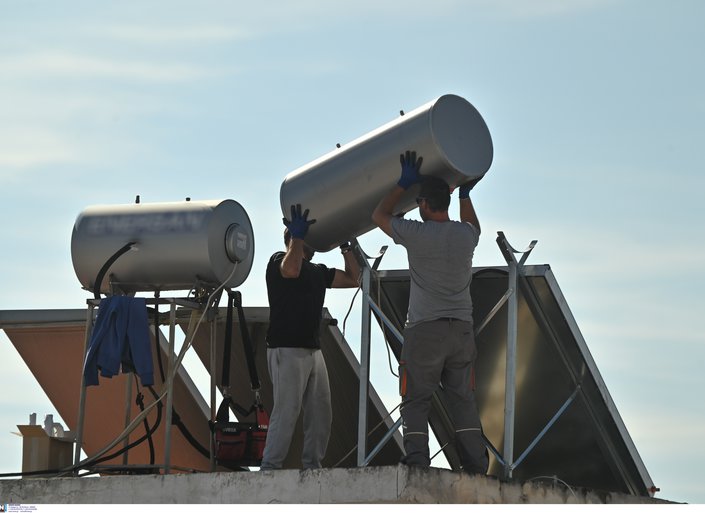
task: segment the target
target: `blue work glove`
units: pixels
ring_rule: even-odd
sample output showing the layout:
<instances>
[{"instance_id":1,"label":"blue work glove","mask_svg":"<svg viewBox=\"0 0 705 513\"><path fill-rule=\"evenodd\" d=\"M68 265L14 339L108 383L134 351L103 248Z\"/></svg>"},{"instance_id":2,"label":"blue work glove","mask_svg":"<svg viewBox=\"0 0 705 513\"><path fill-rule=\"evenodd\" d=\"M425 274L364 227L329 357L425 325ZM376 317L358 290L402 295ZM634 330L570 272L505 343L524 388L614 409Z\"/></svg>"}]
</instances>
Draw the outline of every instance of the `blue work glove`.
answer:
<instances>
[{"instance_id":1,"label":"blue work glove","mask_svg":"<svg viewBox=\"0 0 705 513\"><path fill-rule=\"evenodd\" d=\"M419 156L417 160L416 151L409 151L407 150L405 154L400 154L401 169L401 176L397 184L401 187L406 190L413 185L420 181L420 176L419 172L422 164L423 158Z\"/></svg>"},{"instance_id":2,"label":"blue work glove","mask_svg":"<svg viewBox=\"0 0 705 513\"><path fill-rule=\"evenodd\" d=\"M315 219L307 220L309 209L306 209L302 215L300 203L295 205L291 205L291 221L289 221L285 218L283 218L283 222L288 230L292 238L300 239L304 239L308 231L310 225L314 224L316 221Z\"/></svg>"},{"instance_id":3,"label":"blue work glove","mask_svg":"<svg viewBox=\"0 0 705 513\"><path fill-rule=\"evenodd\" d=\"M463 184L459 186L459 199L469 199L469 193L480 180L483 177L478 177Z\"/></svg>"}]
</instances>

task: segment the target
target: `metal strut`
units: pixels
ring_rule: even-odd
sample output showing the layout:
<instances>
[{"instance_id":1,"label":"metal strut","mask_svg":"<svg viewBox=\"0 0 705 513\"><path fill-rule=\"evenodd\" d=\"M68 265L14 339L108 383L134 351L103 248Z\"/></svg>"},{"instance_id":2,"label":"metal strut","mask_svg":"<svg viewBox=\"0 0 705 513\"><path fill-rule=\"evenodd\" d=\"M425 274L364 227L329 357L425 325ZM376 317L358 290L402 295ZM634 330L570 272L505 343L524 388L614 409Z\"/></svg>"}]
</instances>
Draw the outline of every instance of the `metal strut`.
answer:
<instances>
[{"instance_id":1,"label":"metal strut","mask_svg":"<svg viewBox=\"0 0 705 513\"><path fill-rule=\"evenodd\" d=\"M357 466L366 466L367 454L367 400L369 392L370 353L371 339L371 310L374 303L371 299L371 277L378 267L388 247L383 245L378 254L372 257L365 254L355 239L352 246L362 271L361 287L362 293L361 338L359 383L358 426ZM373 263L370 267L368 259L373 259Z\"/></svg>"},{"instance_id":2,"label":"metal strut","mask_svg":"<svg viewBox=\"0 0 705 513\"><path fill-rule=\"evenodd\" d=\"M503 232L499 231L496 241L509 267L507 309L508 307L505 393L504 445L503 450L503 476L506 480L511 478L514 467L514 438L516 383L516 364L518 321L518 276L523 273L523 267L525 262L538 241L534 239L524 251L517 251L508 242ZM522 254L518 262L514 254Z\"/></svg>"}]
</instances>

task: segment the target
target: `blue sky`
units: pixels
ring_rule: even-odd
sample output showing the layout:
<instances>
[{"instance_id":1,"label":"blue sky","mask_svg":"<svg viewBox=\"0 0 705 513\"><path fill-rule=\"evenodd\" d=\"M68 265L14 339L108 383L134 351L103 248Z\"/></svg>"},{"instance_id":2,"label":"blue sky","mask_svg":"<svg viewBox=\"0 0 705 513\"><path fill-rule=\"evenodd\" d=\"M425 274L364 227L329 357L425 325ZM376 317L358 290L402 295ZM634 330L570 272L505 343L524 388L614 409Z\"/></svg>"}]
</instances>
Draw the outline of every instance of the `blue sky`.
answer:
<instances>
[{"instance_id":1,"label":"blue sky","mask_svg":"<svg viewBox=\"0 0 705 513\"><path fill-rule=\"evenodd\" d=\"M0 0L0 216L2 220L0 309L82 308L87 297L72 271L69 236L76 216L88 205L131 203L138 193L144 202L231 198L243 204L253 222L257 261L241 290L246 306L266 306L263 275L267 257L281 246L280 184L287 173L407 111L447 92L465 97L482 113L494 140L495 162L472 196L484 231L475 258L476 266L504 264L494 239L501 229L516 248L540 240L528 263L550 264L633 440L663 499L705 503L701 462L705 457L705 415L702 398L705 345L701 316L705 308L703 257L705 105L704 30L705 4L697 0L548 0L320 1L238 3L222 0L125 2ZM6 364L0 383L14 393L4 397L0 417L0 473L19 470L20 440L8 434L31 413L56 413L4 334L0 334L0 357ZM329 293L328 306L339 319L347 312L351 291ZM381 268L405 268L405 252L392 246ZM359 239L370 254L389 241L376 230ZM386 354L373 348L374 378L386 370ZM395 394L387 372L378 387L384 396ZM342 265L338 252L320 255L319 262ZM349 320L351 345L357 349L355 320Z\"/></svg>"}]
</instances>

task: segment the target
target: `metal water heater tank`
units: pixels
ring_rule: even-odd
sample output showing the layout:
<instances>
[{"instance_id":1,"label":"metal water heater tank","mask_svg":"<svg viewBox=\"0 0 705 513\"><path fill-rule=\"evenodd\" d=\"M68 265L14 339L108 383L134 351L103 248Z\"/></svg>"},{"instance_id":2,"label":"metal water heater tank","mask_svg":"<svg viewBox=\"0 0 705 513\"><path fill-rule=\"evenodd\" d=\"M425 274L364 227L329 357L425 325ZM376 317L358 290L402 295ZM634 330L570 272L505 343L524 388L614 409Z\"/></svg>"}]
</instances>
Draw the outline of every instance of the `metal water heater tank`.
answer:
<instances>
[{"instance_id":1,"label":"metal water heater tank","mask_svg":"<svg viewBox=\"0 0 705 513\"><path fill-rule=\"evenodd\" d=\"M82 286L90 290L94 289L96 278L101 269L113 255L128 243L135 243L131 249L119 257L111 266L101 286L101 293L110 293L112 284L127 293L139 291L189 290L198 283L216 287L227 280L224 287L237 287L245 281L251 269L254 256L254 236L249 218L243 207L233 199L160 203L140 203L121 205L101 205L88 207L78 216L73 229L71 248L74 270Z\"/></svg>"},{"instance_id":2,"label":"metal water heater tank","mask_svg":"<svg viewBox=\"0 0 705 513\"><path fill-rule=\"evenodd\" d=\"M455 95L444 95L295 170L286 176L280 190L280 200L283 216L290 219L290 206L297 203L310 210L309 219L317 219L307 232L306 243L318 251L328 251L348 240L376 228L371 219L372 211L398 180L400 175L399 154L411 149L424 158L420 174L437 176L447 181L452 188L474 178L481 177L488 171L493 159L493 146L489 131L481 115L467 100ZM396 213L405 213L416 207L417 187L411 187L398 204Z\"/></svg>"}]
</instances>

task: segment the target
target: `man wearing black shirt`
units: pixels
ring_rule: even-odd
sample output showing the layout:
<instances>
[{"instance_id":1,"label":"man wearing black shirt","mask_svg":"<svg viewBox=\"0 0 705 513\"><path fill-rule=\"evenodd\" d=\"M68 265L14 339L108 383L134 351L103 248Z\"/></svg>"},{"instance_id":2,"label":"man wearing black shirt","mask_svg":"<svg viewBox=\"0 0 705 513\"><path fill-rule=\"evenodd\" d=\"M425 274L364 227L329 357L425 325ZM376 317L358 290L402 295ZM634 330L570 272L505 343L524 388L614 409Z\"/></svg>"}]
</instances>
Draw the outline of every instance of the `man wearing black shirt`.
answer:
<instances>
[{"instance_id":1,"label":"man wearing black shirt","mask_svg":"<svg viewBox=\"0 0 705 513\"><path fill-rule=\"evenodd\" d=\"M286 252L276 252L270 259L266 272L266 279L270 309L270 321L267 336L268 367L273 386L274 403L261 468L265 470L281 468L287 455L298 416L303 406L304 443L302 457L302 468L320 468L329 440L332 419L329 383L326 365L321 352L319 331L326 288L349 288L358 286L360 269L354 255L347 246L341 247L345 264L345 271L310 262L315 252L304 241L308 228L316 220L308 220L308 209L301 213L301 205L291 206L291 221L284 219Z\"/></svg>"}]
</instances>

